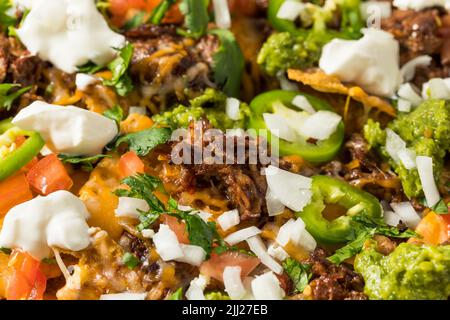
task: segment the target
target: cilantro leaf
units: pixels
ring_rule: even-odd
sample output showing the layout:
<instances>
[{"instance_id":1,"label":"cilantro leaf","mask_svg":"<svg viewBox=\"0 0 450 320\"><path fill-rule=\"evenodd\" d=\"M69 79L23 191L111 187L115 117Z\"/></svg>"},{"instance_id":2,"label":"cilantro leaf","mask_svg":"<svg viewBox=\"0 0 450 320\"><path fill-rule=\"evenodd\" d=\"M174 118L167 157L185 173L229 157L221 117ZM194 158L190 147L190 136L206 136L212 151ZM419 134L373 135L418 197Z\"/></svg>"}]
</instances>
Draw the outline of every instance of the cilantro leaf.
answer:
<instances>
[{"instance_id":1,"label":"cilantro leaf","mask_svg":"<svg viewBox=\"0 0 450 320\"><path fill-rule=\"evenodd\" d=\"M104 116L109 118L113 120L120 126L120 122L123 120L124 116L123 109L118 105L114 106L114 107L107 110L103 113Z\"/></svg>"},{"instance_id":2,"label":"cilantro leaf","mask_svg":"<svg viewBox=\"0 0 450 320\"><path fill-rule=\"evenodd\" d=\"M434 212L437 214L444 215L449 213L449 208L447 204L445 203L443 199L441 199L438 203L431 208L433 212Z\"/></svg>"},{"instance_id":3,"label":"cilantro leaf","mask_svg":"<svg viewBox=\"0 0 450 320\"><path fill-rule=\"evenodd\" d=\"M3 30L7 30L10 27L15 25L17 20L16 18L9 15L8 12L12 7L12 2L9 0L0 0L0 25L2 26Z\"/></svg>"},{"instance_id":4,"label":"cilantro leaf","mask_svg":"<svg viewBox=\"0 0 450 320\"><path fill-rule=\"evenodd\" d=\"M179 288L168 297L168 300L182 300L183 298L183 288Z\"/></svg>"},{"instance_id":5,"label":"cilantro leaf","mask_svg":"<svg viewBox=\"0 0 450 320\"><path fill-rule=\"evenodd\" d=\"M417 235L413 230L407 229L406 231L402 231L395 227L390 226L385 223L369 217L365 215L357 215L352 218L354 222L358 223L360 227L367 229L375 229L375 234L379 234L384 236L396 238L407 238L416 237Z\"/></svg>"},{"instance_id":6,"label":"cilantro leaf","mask_svg":"<svg viewBox=\"0 0 450 320\"><path fill-rule=\"evenodd\" d=\"M185 15L185 25L188 31L184 35L199 39L201 37L206 34L207 29L209 21L208 8L209 4L209 0L182 0L180 4L180 8L181 12Z\"/></svg>"},{"instance_id":7,"label":"cilantro leaf","mask_svg":"<svg viewBox=\"0 0 450 320\"><path fill-rule=\"evenodd\" d=\"M128 177L122 180L122 184L127 185L131 190L120 189L116 190L115 194L120 197L129 197L141 199L145 200L150 206L151 210L156 211L161 213L166 211L164 204L152 193L157 190L164 191L163 186L161 181L157 178L150 176L146 174L137 174L137 175Z\"/></svg>"},{"instance_id":8,"label":"cilantro leaf","mask_svg":"<svg viewBox=\"0 0 450 320\"><path fill-rule=\"evenodd\" d=\"M108 64L107 66L99 66L91 62L88 63L82 66L78 67L78 71L82 73L86 73L91 74L95 73L106 68L110 70L112 74L111 79L102 81L104 84L115 88L117 93L121 96L125 96L133 90L133 85L132 81L127 72L130 64L133 53L133 48L132 44L128 44L119 50L119 56Z\"/></svg>"},{"instance_id":9,"label":"cilantro leaf","mask_svg":"<svg viewBox=\"0 0 450 320\"><path fill-rule=\"evenodd\" d=\"M83 73L89 74L93 74L105 68L105 66L99 66L92 62L89 62L82 66L79 66L78 68L78 72Z\"/></svg>"},{"instance_id":10,"label":"cilantro leaf","mask_svg":"<svg viewBox=\"0 0 450 320\"><path fill-rule=\"evenodd\" d=\"M121 49L119 51L119 56L108 64L108 68L112 73L112 77L110 80L106 80L104 84L111 86L115 86L122 76L125 75L130 63L132 56L134 50L132 44L129 43Z\"/></svg>"},{"instance_id":11,"label":"cilantro leaf","mask_svg":"<svg viewBox=\"0 0 450 320\"><path fill-rule=\"evenodd\" d=\"M72 156L63 154L59 154L58 157L62 162L67 163L78 165L81 165L82 169L88 172L92 171L94 169L94 165L100 160L107 157L111 157L110 156L101 154L94 156L88 157L84 157Z\"/></svg>"},{"instance_id":12,"label":"cilantro leaf","mask_svg":"<svg viewBox=\"0 0 450 320\"><path fill-rule=\"evenodd\" d=\"M10 110L14 101L15 100L23 94L31 89L31 86L26 87L16 91L10 94L8 94L11 89L16 87L20 87L20 85L18 84L2 83L4 84L0 84L0 108L4 108L8 111Z\"/></svg>"},{"instance_id":13,"label":"cilantro leaf","mask_svg":"<svg viewBox=\"0 0 450 320\"><path fill-rule=\"evenodd\" d=\"M343 247L335 251L335 252L332 256L328 257L328 260L335 264L339 264L359 253L362 249L364 244L368 239L372 238L375 233L376 229L364 229L358 233L355 239Z\"/></svg>"},{"instance_id":14,"label":"cilantro leaf","mask_svg":"<svg viewBox=\"0 0 450 320\"><path fill-rule=\"evenodd\" d=\"M155 222L158 220L161 214L166 212L165 205L152 193L156 190L164 191L162 183L159 179L153 177L145 174L139 174L134 176L128 177L122 180L122 183L127 185L130 189L129 190L119 189L114 192L118 197L128 197L141 199L146 201L151 209L147 212L141 212L139 217L140 223L137 227L138 232L150 227Z\"/></svg>"},{"instance_id":15,"label":"cilantro leaf","mask_svg":"<svg viewBox=\"0 0 450 320\"><path fill-rule=\"evenodd\" d=\"M10 255L12 251L10 248L0 247L0 252L7 255Z\"/></svg>"},{"instance_id":16,"label":"cilantro leaf","mask_svg":"<svg viewBox=\"0 0 450 320\"><path fill-rule=\"evenodd\" d=\"M151 209L147 212L142 212L139 218L141 222L136 228L140 231L149 228L163 214L168 214L186 223L187 229L189 236L190 244L202 247L205 251L208 258L213 250L213 245L225 246L224 242L220 237L217 231L216 224L212 222L205 222L200 216L189 211L183 211L178 208L178 203L172 198L169 199L167 207L152 193L156 190L164 191L162 182L158 179L145 174L139 174L125 179L121 182L130 188L129 190L121 189L115 191L115 194L120 197L131 197L145 200L149 205Z\"/></svg>"},{"instance_id":17,"label":"cilantro leaf","mask_svg":"<svg viewBox=\"0 0 450 320\"><path fill-rule=\"evenodd\" d=\"M145 156L152 150L159 145L168 142L171 137L171 130L168 128L153 128L125 135L121 137L117 140L115 144L117 148L121 143L128 143L129 149L135 152L139 156Z\"/></svg>"},{"instance_id":18,"label":"cilantro leaf","mask_svg":"<svg viewBox=\"0 0 450 320\"><path fill-rule=\"evenodd\" d=\"M133 269L138 266L140 262L139 260L136 256L131 253L128 252L124 254L122 258L122 263L128 267L129 269Z\"/></svg>"},{"instance_id":19,"label":"cilantro leaf","mask_svg":"<svg viewBox=\"0 0 450 320\"><path fill-rule=\"evenodd\" d=\"M177 1L178 0L164 0L159 3L157 7L153 10L149 19L149 22L152 24L159 25L163 19L166 14L170 9Z\"/></svg>"},{"instance_id":20,"label":"cilantro leaf","mask_svg":"<svg viewBox=\"0 0 450 320\"><path fill-rule=\"evenodd\" d=\"M307 264L301 263L291 258L287 258L282 264L283 268L288 275L291 280L293 281L296 293L300 293L304 291L305 288L308 284L312 276L311 269L311 265Z\"/></svg>"},{"instance_id":21,"label":"cilantro leaf","mask_svg":"<svg viewBox=\"0 0 450 320\"><path fill-rule=\"evenodd\" d=\"M212 251L213 243L220 238L217 231L215 222L206 222L199 216L195 214L192 214L189 212L177 210L179 211L175 213L171 213L171 215L176 217L181 220L183 220L186 224L190 242L192 245L196 245L202 247L209 256Z\"/></svg>"},{"instance_id":22,"label":"cilantro leaf","mask_svg":"<svg viewBox=\"0 0 450 320\"><path fill-rule=\"evenodd\" d=\"M215 83L229 96L238 97L241 85L241 80L245 64L243 55L241 49L234 36L233 33L227 30L220 29L210 30L210 34L216 35L220 41L220 45L213 57L213 74Z\"/></svg>"}]
</instances>

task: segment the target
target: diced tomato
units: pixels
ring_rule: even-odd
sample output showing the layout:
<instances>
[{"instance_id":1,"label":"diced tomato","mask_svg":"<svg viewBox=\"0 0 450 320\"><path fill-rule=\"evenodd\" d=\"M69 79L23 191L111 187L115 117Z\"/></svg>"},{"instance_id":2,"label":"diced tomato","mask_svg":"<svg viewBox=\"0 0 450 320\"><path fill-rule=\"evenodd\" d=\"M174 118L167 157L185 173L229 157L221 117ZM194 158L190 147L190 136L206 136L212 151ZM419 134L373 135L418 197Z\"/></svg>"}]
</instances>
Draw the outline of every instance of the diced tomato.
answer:
<instances>
[{"instance_id":1,"label":"diced tomato","mask_svg":"<svg viewBox=\"0 0 450 320\"><path fill-rule=\"evenodd\" d=\"M116 26L121 27L127 20L131 19L133 15L138 11L143 11L151 13L162 0L109 0L110 5L108 9L112 16L112 21ZM165 23L178 23L182 22L184 18L179 9L177 4L171 8L163 21Z\"/></svg>"},{"instance_id":2,"label":"diced tomato","mask_svg":"<svg viewBox=\"0 0 450 320\"><path fill-rule=\"evenodd\" d=\"M27 179L32 188L42 195L46 195L59 190L70 190L73 184L73 182L63 164L55 154L50 154L41 160L31 168L27 175Z\"/></svg>"},{"instance_id":3,"label":"diced tomato","mask_svg":"<svg viewBox=\"0 0 450 320\"><path fill-rule=\"evenodd\" d=\"M203 263L200 267L201 274L217 279L215 280L223 281L223 273L224 269L228 266L237 266L241 267L241 277L244 278L248 275L260 264L260 260L258 258L234 251L229 251L219 254L221 255L215 253L211 254L211 258Z\"/></svg>"},{"instance_id":4,"label":"diced tomato","mask_svg":"<svg viewBox=\"0 0 450 320\"><path fill-rule=\"evenodd\" d=\"M122 178L123 178L135 175L139 173L144 173L145 171L145 166L142 160L137 156L135 152L131 151L130 151L121 156L121 157L119 161L119 171Z\"/></svg>"},{"instance_id":5,"label":"diced tomato","mask_svg":"<svg viewBox=\"0 0 450 320\"><path fill-rule=\"evenodd\" d=\"M165 224L175 233L179 242L184 244L188 244L190 243L188 233L186 228L186 224L182 222L175 217L166 214L162 216L163 222Z\"/></svg>"},{"instance_id":6,"label":"diced tomato","mask_svg":"<svg viewBox=\"0 0 450 320\"><path fill-rule=\"evenodd\" d=\"M40 269L40 262L32 257L28 254L19 250L15 250L11 256L9 265L13 268L13 272L11 278L9 279L6 297L9 300L42 300L46 287L46 283L47 281L45 276Z\"/></svg>"},{"instance_id":7,"label":"diced tomato","mask_svg":"<svg viewBox=\"0 0 450 320\"><path fill-rule=\"evenodd\" d=\"M443 215L439 215L433 212L430 212L425 216L417 227L416 230L417 233L422 236L421 240L425 243L433 245L438 245L444 243L450 239L450 214Z\"/></svg>"},{"instance_id":8,"label":"diced tomato","mask_svg":"<svg viewBox=\"0 0 450 320\"><path fill-rule=\"evenodd\" d=\"M25 175L21 173L0 182L0 217L4 215L13 207L19 204L32 199L33 195L30 189L30 186Z\"/></svg>"}]
</instances>

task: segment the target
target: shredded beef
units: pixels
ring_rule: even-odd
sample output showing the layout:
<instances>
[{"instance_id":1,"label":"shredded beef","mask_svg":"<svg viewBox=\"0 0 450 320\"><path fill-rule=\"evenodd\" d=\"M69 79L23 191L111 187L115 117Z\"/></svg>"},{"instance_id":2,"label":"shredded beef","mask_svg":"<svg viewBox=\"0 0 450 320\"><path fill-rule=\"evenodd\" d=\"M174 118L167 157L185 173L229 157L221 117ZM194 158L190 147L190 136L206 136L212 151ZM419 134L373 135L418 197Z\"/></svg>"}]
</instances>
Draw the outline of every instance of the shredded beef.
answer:
<instances>
[{"instance_id":1,"label":"shredded beef","mask_svg":"<svg viewBox=\"0 0 450 320\"><path fill-rule=\"evenodd\" d=\"M226 150L222 155L217 152L213 155L216 159L222 159L222 162L215 160L203 158L201 164L195 164L194 154L206 149L214 142L222 139L224 147L226 144L226 136L222 133L213 141L208 141L204 140L202 145L198 146L187 142L187 148L192 149L191 158L191 164L182 164L182 175L175 181L171 181L178 184L178 192L182 192L186 191L190 192L204 188L214 188L226 195L232 207L238 209L242 220L260 217L262 213L266 211L264 199L267 190L267 186L265 178L261 173L262 166L258 159L258 164L249 164L250 145L260 145L260 140L247 137L243 139L232 138L238 147L233 150ZM203 132L210 128L209 122L202 119L202 128ZM244 159L238 159L236 151L240 149L245 150Z\"/></svg>"},{"instance_id":2,"label":"shredded beef","mask_svg":"<svg viewBox=\"0 0 450 320\"><path fill-rule=\"evenodd\" d=\"M310 283L312 299L317 300L366 300L367 298L363 292L364 286L364 280L359 274L353 271L350 265L342 264L338 266L330 262L327 258L327 254L323 249L317 248L311 255L308 262L312 265L312 280Z\"/></svg>"},{"instance_id":3,"label":"shredded beef","mask_svg":"<svg viewBox=\"0 0 450 320\"><path fill-rule=\"evenodd\" d=\"M9 42L7 38L3 35L0 35L0 82L4 82L5 78L6 78L8 69L9 61Z\"/></svg>"},{"instance_id":4,"label":"shredded beef","mask_svg":"<svg viewBox=\"0 0 450 320\"><path fill-rule=\"evenodd\" d=\"M150 91L143 93L149 96L166 95L176 94L179 99L183 92L186 88L196 91L200 91L207 87L215 85L209 80L210 72L210 66L212 62L212 56L217 46L217 41L214 36L206 36L198 41L178 35L174 26L166 26L144 25L126 33L126 37L134 45L134 50L130 68L131 75L138 82L144 85L149 85L153 87ZM180 84L177 80L185 81Z\"/></svg>"},{"instance_id":5,"label":"shredded beef","mask_svg":"<svg viewBox=\"0 0 450 320\"><path fill-rule=\"evenodd\" d=\"M366 190L380 198L390 202L394 199L403 198L401 191L401 183L397 176L387 168L382 169L383 165L381 161L369 148L367 141L359 134L353 134L348 140L345 145L344 150L348 157L348 163L344 164L340 161L336 160L329 163L322 167L322 173L328 175L344 180L355 186Z\"/></svg>"}]
</instances>

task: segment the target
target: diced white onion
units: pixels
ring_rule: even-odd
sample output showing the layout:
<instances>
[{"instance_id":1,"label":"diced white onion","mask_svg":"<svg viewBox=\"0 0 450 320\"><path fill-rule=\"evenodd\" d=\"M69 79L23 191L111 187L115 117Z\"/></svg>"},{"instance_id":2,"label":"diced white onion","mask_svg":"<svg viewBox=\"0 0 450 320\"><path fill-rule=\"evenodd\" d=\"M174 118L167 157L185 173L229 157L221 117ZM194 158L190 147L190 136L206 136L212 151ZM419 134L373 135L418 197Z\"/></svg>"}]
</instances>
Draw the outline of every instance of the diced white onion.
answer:
<instances>
[{"instance_id":1,"label":"diced white onion","mask_svg":"<svg viewBox=\"0 0 450 320\"><path fill-rule=\"evenodd\" d=\"M296 140L296 134L294 130L289 126L287 122L282 116L275 114L267 113L263 113L263 117L266 125L270 132L274 135L282 139L292 142Z\"/></svg>"},{"instance_id":2,"label":"diced white onion","mask_svg":"<svg viewBox=\"0 0 450 320\"><path fill-rule=\"evenodd\" d=\"M267 183L269 188L276 198L287 207L294 211L302 211L305 206L310 203L312 195L311 188L311 178L306 177L283 170L273 166L269 166L265 171ZM289 189L289 193L285 191Z\"/></svg>"},{"instance_id":3,"label":"diced white onion","mask_svg":"<svg viewBox=\"0 0 450 320\"><path fill-rule=\"evenodd\" d=\"M115 215L118 217L122 217L139 218L140 214L139 210L145 212L149 210L150 208L148 204L145 200L141 199L134 198L128 197L119 197L118 206L116 210L115 211Z\"/></svg>"},{"instance_id":4,"label":"diced white onion","mask_svg":"<svg viewBox=\"0 0 450 320\"><path fill-rule=\"evenodd\" d=\"M392 13L392 9L391 4L389 1L365 1L367 2L362 2L360 5L360 11L361 15L364 20L367 20L371 15L378 14L380 18L386 18L390 17Z\"/></svg>"},{"instance_id":5,"label":"diced white onion","mask_svg":"<svg viewBox=\"0 0 450 320\"><path fill-rule=\"evenodd\" d=\"M150 229L145 229L141 231L142 236L145 238L152 239L155 234L154 230Z\"/></svg>"},{"instance_id":6,"label":"diced white onion","mask_svg":"<svg viewBox=\"0 0 450 320\"><path fill-rule=\"evenodd\" d=\"M417 167L420 179L427 203L428 207L432 207L439 202L441 198L434 178L433 169L433 160L431 157L423 156L417 156L416 161Z\"/></svg>"},{"instance_id":7,"label":"diced white onion","mask_svg":"<svg viewBox=\"0 0 450 320\"><path fill-rule=\"evenodd\" d=\"M147 112L145 107L141 107L133 106L129 108L129 114L135 114L146 115Z\"/></svg>"},{"instance_id":8,"label":"diced white onion","mask_svg":"<svg viewBox=\"0 0 450 320\"><path fill-rule=\"evenodd\" d=\"M100 296L100 300L145 300L147 293L139 293L123 292L125 293L109 294L104 294Z\"/></svg>"},{"instance_id":9,"label":"diced white onion","mask_svg":"<svg viewBox=\"0 0 450 320\"><path fill-rule=\"evenodd\" d=\"M238 99L234 98L227 98L226 103L226 113L228 117L232 120L236 121L240 120L240 102Z\"/></svg>"},{"instance_id":10,"label":"diced white onion","mask_svg":"<svg viewBox=\"0 0 450 320\"><path fill-rule=\"evenodd\" d=\"M311 138L319 140L325 140L329 138L332 134L336 132L338 126L342 120L341 116L333 112L320 110L307 118L300 128L300 132L304 137Z\"/></svg>"},{"instance_id":11,"label":"diced white onion","mask_svg":"<svg viewBox=\"0 0 450 320\"><path fill-rule=\"evenodd\" d=\"M406 149L406 142L397 134L392 130L388 127L386 130L387 135L386 142L386 150L389 155L394 161L398 163L400 160L398 153L401 149L402 150Z\"/></svg>"},{"instance_id":12,"label":"diced white onion","mask_svg":"<svg viewBox=\"0 0 450 320\"><path fill-rule=\"evenodd\" d=\"M157 251L160 256L164 261L168 261L178 259L184 257L184 254L176 235L168 226L164 224L160 224L160 228L158 232L153 236L153 241L155 245Z\"/></svg>"},{"instance_id":13,"label":"diced white onion","mask_svg":"<svg viewBox=\"0 0 450 320\"><path fill-rule=\"evenodd\" d=\"M209 222L209 221L212 216L213 215L208 212L202 210L198 210L200 211L196 211L192 213L195 214L199 216L203 221L208 222Z\"/></svg>"},{"instance_id":14,"label":"diced white onion","mask_svg":"<svg viewBox=\"0 0 450 320\"><path fill-rule=\"evenodd\" d=\"M226 231L231 228L239 224L240 222L240 218L239 213L237 209L233 209L235 210L228 211L224 213L220 216L217 219L218 224L219 224L222 229L222 230Z\"/></svg>"},{"instance_id":15,"label":"diced white onion","mask_svg":"<svg viewBox=\"0 0 450 320\"><path fill-rule=\"evenodd\" d=\"M422 88L422 97L425 99L442 99L449 100L450 98L450 88L448 82L446 79L438 78L434 78L425 83Z\"/></svg>"},{"instance_id":16,"label":"diced white onion","mask_svg":"<svg viewBox=\"0 0 450 320\"><path fill-rule=\"evenodd\" d=\"M279 281L273 272L268 272L264 274L259 276L258 276L251 282L252 292L256 300L280 300L284 298L285 294L284 290L282 289Z\"/></svg>"},{"instance_id":17,"label":"diced white onion","mask_svg":"<svg viewBox=\"0 0 450 320\"><path fill-rule=\"evenodd\" d=\"M99 79L94 76L87 74L80 73L76 74L76 85L77 89L81 91L85 91L88 87L100 81L99 80Z\"/></svg>"},{"instance_id":18,"label":"diced white onion","mask_svg":"<svg viewBox=\"0 0 450 320\"><path fill-rule=\"evenodd\" d=\"M405 82L409 82L410 81L414 78L416 69L419 66L427 67L431 62L432 61L432 57L427 55L421 55L409 61L405 64L402 67L400 71L402 75Z\"/></svg>"},{"instance_id":19,"label":"diced white onion","mask_svg":"<svg viewBox=\"0 0 450 320\"><path fill-rule=\"evenodd\" d=\"M404 112L409 113L411 111L412 103L410 101L400 98L399 98L397 102L397 108L400 112Z\"/></svg>"},{"instance_id":20,"label":"diced white onion","mask_svg":"<svg viewBox=\"0 0 450 320\"><path fill-rule=\"evenodd\" d=\"M307 250L307 251L312 252L316 248L317 244L315 240L306 229L304 222L299 218L295 220L291 219L282 226L281 226L276 239L276 242L282 246L285 246L291 243L296 246L300 246Z\"/></svg>"},{"instance_id":21,"label":"diced white onion","mask_svg":"<svg viewBox=\"0 0 450 320\"><path fill-rule=\"evenodd\" d=\"M304 111L305 111L311 114L315 113L316 111L305 96L301 95L298 95L293 99L292 104L297 107Z\"/></svg>"},{"instance_id":22,"label":"diced white onion","mask_svg":"<svg viewBox=\"0 0 450 320\"><path fill-rule=\"evenodd\" d=\"M422 97L419 95L411 84L412 83L405 83L400 86L398 91L397 94L399 97L409 101L413 106L417 106L420 105L423 101Z\"/></svg>"},{"instance_id":23,"label":"diced white onion","mask_svg":"<svg viewBox=\"0 0 450 320\"><path fill-rule=\"evenodd\" d=\"M414 209L410 202L402 202L400 203L391 203L391 206L394 211L409 228L415 229L422 219L420 217Z\"/></svg>"},{"instance_id":24,"label":"diced white onion","mask_svg":"<svg viewBox=\"0 0 450 320\"><path fill-rule=\"evenodd\" d=\"M202 275L198 275L200 276L196 278L191 281L188 289L185 294L187 299L190 300L205 300L204 291L209 282L209 278L206 277Z\"/></svg>"},{"instance_id":25,"label":"diced white onion","mask_svg":"<svg viewBox=\"0 0 450 320\"><path fill-rule=\"evenodd\" d=\"M396 227L400 222L401 220L400 216L395 213L395 212L388 210L389 211L384 211L384 217L383 215L384 221L387 225Z\"/></svg>"},{"instance_id":26,"label":"diced white onion","mask_svg":"<svg viewBox=\"0 0 450 320\"><path fill-rule=\"evenodd\" d=\"M231 17L229 8L227 0L213 0L213 5L215 17L215 21L217 26L222 29L229 29L231 26Z\"/></svg>"},{"instance_id":27,"label":"diced white onion","mask_svg":"<svg viewBox=\"0 0 450 320\"><path fill-rule=\"evenodd\" d=\"M410 170L411 169L416 168L416 155L415 151L409 148L404 148L406 149L403 149L398 152L398 156L400 160L406 169Z\"/></svg>"},{"instance_id":28,"label":"diced white onion","mask_svg":"<svg viewBox=\"0 0 450 320\"><path fill-rule=\"evenodd\" d=\"M175 259L176 261L180 262L187 263L194 266L200 266L203 261L204 261L206 257L206 253L204 249L200 246L192 245L180 244L183 253L183 257Z\"/></svg>"},{"instance_id":29,"label":"diced white onion","mask_svg":"<svg viewBox=\"0 0 450 320\"><path fill-rule=\"evenodd\" d=\"M243 241L247 240L247 239L252 237L261 233L260 229L254 226L250 226L252 227L245 228L235 232L227 236L224 240L226 242L230 245L232 246Z\"/></svg>"},{"instance_id":30,"label":"diced white onion","mask_svg":"<svg viewBox=\"0 0 450 320\"><path fill-rule=\"evenodd\" d=\"M293 0L286 0L281 6L277 13L277 18L282 19L293 21L297 19L302 12L306 9L306 5L304 3Z\"/></svg>"},{"instance_id":31,"label":"diced white onion","mask_svg":"<svg viewBox=\"0 0 450 320\"><path fill-rule=\"evenodd\" d=\"M280 261L283 261L289 258L289 254L280 246L275 243L271 243L273 244L270 244L267 251L270 256Z\"/></svg>"},{"instance_id":32,"label":"diced white onion","mask_svg":"<svg viewBox=\"0 0 450 320\"><path fill-rule=\"evenodd\" d=\"M227 266L224 270L223 275L223 279L225 290L228 294L232 300L240 300L245 296L247 292L241 279L241 267L237 266Z\"/></svg>"},{"instance_id":33,"label":"diced white onion","mask_svg":"<svg viewBox=\"0 0 450 320\"><path fill-rule=\"evenodd\" d=\"M285 208L284 204L278 199L276 197L269 187L266 194L266 203L269 216L273 216L281 214L284 212Z\"/></svg>"},{"instance_id":34,"label":"diced white onion","mask_svg":"<svg viewBox=\"0 0 450 320\"><path fill-rule=\"evenodd\" d=\"M281 89L287 91L298 91L298 85L294 82L293 82L288 79L287 78L284 73L281 73L277 74L278 81L279 79Z\"/></svg>"},{"instance_id":35,"label":"diced white onion","mask_svg":"<svg viewBox=\"0 0 450 320\"><path fill-rule=\"evenodd\" d=\"M261 261L261 263L265 265L270 269L277 274L281 274L283 271L283 267L277 262L268 254L267 249L264 243L261 238L262 237L256 236L255 236L248 239L247 238L247 242L251 251L256 254L256 255Z\"/></svg>"}]
</instances>

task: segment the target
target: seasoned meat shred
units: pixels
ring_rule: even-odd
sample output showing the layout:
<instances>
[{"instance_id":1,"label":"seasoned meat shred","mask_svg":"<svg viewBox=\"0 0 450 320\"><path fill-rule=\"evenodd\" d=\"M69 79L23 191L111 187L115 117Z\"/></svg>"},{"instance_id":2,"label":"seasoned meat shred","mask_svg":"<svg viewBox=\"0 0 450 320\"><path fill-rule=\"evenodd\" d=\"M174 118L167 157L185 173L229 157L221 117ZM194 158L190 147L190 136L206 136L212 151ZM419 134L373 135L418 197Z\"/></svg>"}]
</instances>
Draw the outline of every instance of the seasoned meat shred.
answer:
<instances>
[{"instance_id":1,"label":"seasoned meat shred","mask_svg":"<svg viewBox=\"0 0 450 320\"><path fill-rule=\"evenodd\" d=\"M327 258L327 254L323 249L317 248L311 255L308 262L312 265L313 280L310 283L312 299L317 300L366 300L367 298L363 292L364 286L364 282L362 277L351 269L351 267L344 264L338 266L330 262Z\"/></svg>"},{"instance_id":2,"label":"seasoned meat shred","mask_svg":"<svg viewBox=\"0 0 450 320\"><path fill-rule=\"evenodd\" d=\"M237 139L235 136L234 141L237 146L230 154L230 150L225 150L224 154L214 154L215 159L221 158L223 165L216 162L210 162L211 159L203 159L202 164L182 164L181 177L177 177L176 183L178 187L177 193L185 191L191 192L203 188L216 188L224 193L227 197L232 207L238 209L243 220L260 217L266 210L264 199L267 189L265 177L261 175L261 170L264 166L260 163L256 164L249 164L250 150L250 144L261 145L260 140L247 137L244 139ZM208 142L204 141L204 144L200 148L194 144L188 144L188 148L193 149L192 158L195 153L208 147ZM238 160L237 150L245 150L245 163L241 164ZM203 119L202 124L203 133L210 128L209 122ZM226 136L222 133L218 140L222 139L225 146ZM194 163L193 157L191 162Z\"/></svg>"}]
</instances>

